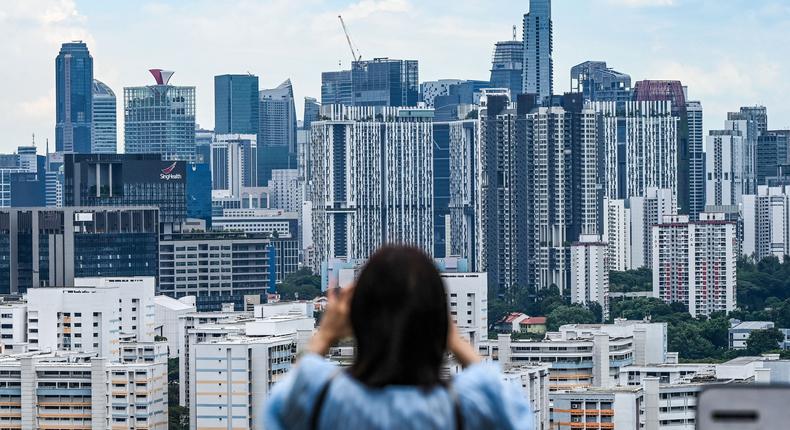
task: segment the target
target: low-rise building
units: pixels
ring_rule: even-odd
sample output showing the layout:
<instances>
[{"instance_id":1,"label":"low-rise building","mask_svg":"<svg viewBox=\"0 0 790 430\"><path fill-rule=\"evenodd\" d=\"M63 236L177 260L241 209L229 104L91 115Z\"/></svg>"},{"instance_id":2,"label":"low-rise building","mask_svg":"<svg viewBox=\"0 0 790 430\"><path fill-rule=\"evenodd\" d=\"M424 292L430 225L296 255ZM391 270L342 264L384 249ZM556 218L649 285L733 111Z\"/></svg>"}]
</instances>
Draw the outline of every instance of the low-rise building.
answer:
<instances>
[{"instance_id":1,"label":"low-rise building","mask_svg":"<svg viewBox=\"0 0 790 430\"><path fill-rule=\"evenodd\" d=\"M155 314L155 329L156 335L163 337L167 340L168 346L168 353L170 357L176 358L180 356L179 343L179 317L196 311L195 300L195 296L187 296L177 299L162 295L154 296Z\"/></svg>"},{"instance_id":2,"label":"low-rise building","mask_svg":"<svg viewBox=\"0 0 790 430\"><path fill-rule=\"evenodd\" d=\"M747 348L748 344L748 340L752 332L756 330L765 330L775 328L775 323L768 321L745 321L731 320L731 326L728 331L729 337L729 349L743 350ZM790 348L790 329L782 328L777 329L784 335L784 339L779 343L778 348L785 350Z\"/></svg>"}]
</instances>

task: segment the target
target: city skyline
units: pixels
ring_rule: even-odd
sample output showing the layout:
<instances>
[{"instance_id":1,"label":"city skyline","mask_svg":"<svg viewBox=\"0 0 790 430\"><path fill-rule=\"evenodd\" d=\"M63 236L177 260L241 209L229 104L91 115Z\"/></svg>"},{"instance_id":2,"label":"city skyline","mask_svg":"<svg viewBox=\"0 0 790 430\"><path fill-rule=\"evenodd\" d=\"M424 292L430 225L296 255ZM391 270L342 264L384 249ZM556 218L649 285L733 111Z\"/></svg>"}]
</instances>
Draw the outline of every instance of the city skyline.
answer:
<instances>
[{"instance_id":1,"label":"city skyline","mask_svg":"<svg viewBox=\"0 0 790 430\"><path fill-rule=\"evenodd\" d=\"M289 77L293 82L298 117L302 118L302 97L320 97L321 71L347 69L351 60L336 14L343 13L352 38L365 60L377 57L418 59L421 81L452 78L486 80L495 42L512 39L512 26L517 24L519 39L523 15L528 9L527 2L505 2L491 8L469 2L455 2L452 9L405 0L321 1L300 2L298 8L281 1L244 2L227 7L207 2L146 2L143 6L62 0L0 5L0 21L10 36L21 43L1 48L0 54L23 67L25 74L13 68L0 72L4 98L0 103L0 125L7 134L0 147L4 153L29 142L33 132L41 153L47 138L54 149L55 95L54 58L61 43L73 40L85 40L94 59L94 76L120 95L123 87L152 84L147 69L159 67L175 71L174 85L197 86L197 122L208 129L214 126L213 77L225 73L253 73L261 78L261 88L272 88ZM588 2L559 2L553 6L555 94L569 90L569 67L587 60L607 61L611 67L631 75L633 79L679 79L689 87L689 98L701 101L705 110L704 130L715 129L736 106L767 105L772 129L790 125L790 107L780 99L790 85L779 78L790 68L790 60L771 54L779 51L790 16L790 6L775 1L727 2L668 0L597 0ZM593 32L590 23L605 24L615 22ZM221 28L243 29L226 35ZM404 37L386 37L402 30ZM699 55L699 46L706 47L706 56ZM119 120L119 136L123 136L123 123Z\"/></svg>"}]
</instances>

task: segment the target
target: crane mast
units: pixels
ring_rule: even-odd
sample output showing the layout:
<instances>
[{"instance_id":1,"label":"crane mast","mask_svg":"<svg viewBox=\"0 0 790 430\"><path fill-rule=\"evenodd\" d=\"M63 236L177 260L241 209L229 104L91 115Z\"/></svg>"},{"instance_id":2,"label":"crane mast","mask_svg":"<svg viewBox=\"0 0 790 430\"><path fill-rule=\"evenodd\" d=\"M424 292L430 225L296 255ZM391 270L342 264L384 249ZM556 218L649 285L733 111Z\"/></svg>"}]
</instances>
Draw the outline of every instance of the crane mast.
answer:
<instances>
[{"instance_id":1,"label":"crane mast","mask_svg":"<svg viewBox=\"0 0 790 430\"><path fill-rule=\"evenodd\" d=\"M341 15L337 15L340 21L352 55L352 61L358 61L362 58L358 51L353 44L346 26L344 21Z\"/></svg>"}]
</instances>

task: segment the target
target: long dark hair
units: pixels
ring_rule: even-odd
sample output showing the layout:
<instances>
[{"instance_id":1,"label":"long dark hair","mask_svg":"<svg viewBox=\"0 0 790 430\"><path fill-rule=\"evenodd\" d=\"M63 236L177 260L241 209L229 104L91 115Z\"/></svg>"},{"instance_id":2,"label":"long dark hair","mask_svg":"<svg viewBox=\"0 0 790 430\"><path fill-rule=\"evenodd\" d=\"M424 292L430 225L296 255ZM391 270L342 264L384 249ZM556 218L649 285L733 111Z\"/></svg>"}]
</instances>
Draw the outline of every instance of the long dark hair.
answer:
<instances>
[{"instance_id":1,"label":"long dark hair","mask_svg":"<svg viewBox=\"0 0 790 430\"><path fill-rule=\"evenodd\" d=\"M440 383L439 373L447 343L449 318L446 294L441 277L432 260L423 252L416 248L400 246L387 246L379 249L369 260L359 275L351 302L350 317L353 330L357 343L357 356L350 370L352 376L369 387L382 387L388 385L406 385L430 387Z\"/></svg>"}]
</instances>

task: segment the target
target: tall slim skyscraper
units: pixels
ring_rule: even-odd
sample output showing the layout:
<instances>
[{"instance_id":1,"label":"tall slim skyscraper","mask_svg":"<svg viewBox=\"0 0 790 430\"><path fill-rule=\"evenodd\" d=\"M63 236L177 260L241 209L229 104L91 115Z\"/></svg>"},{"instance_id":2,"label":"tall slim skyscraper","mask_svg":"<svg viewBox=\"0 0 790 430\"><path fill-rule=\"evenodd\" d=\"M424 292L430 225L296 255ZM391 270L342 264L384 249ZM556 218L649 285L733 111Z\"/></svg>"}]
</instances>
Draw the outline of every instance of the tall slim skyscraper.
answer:
<instances>
[{"instance_id":1,"label":"tall slim skyscraper","mask_svg":"<svg viewBox=\"0 0 790 430\"><path fill-rule=\"evenodd\" d=\"M211 154L212 188L216 190L227 190L231 196L240 197L241 187L253 187L257 185L257 142L255 134L217 134L214 141L211 145Z\"/></svg>"},{"instance_id":2,"label":"tall slim skyscraper","mask_svg":"<svg viewBox=\"0 0 790 430\"><path fill-rule=\"evenodd\" d=\"M258 77L250 74L227 74L214 77L215 103L215 134L257 134L259 123L259 103L258 99L259 88Z\"/></svg>"},{"instance_id":3,"label":"tall slim skyscraper","mask_svg":"<svg viewBox=\"0 0 790 430\"><path fill-rule=\"evenodd\" d=\"M540 100L550 97L553 93L553 61L552 57L553 47L553 28L551 16L551 0L530 0L529 12L524 15L523 31L524 63L523 67L524 79L523 89L525 93L537 94Z\"/></svg>"},{"instance_id":4,"label":"tall slim skyscraper","mask_svg":"<svg viewBox=\"0 0 790 430\"><path fill-rule=\"evenodd\" d=\"M688 101L686 105L688 132L689 172L688 171L689 194L689 205L688 212L691 220L694 221L698 219L699 213L703 212L705 208L705 161L703 129L703 109L700 101Z\"/></svg>"},{"instance_id":5,"label":"tall slim skyscraper","mask_svg":"<svg viewBox=\"0 0 790 430\"><path fill-rule=\"evenodd\" d=\"M403 60L384 58L377 58L372 60L356 61L352 63L351 77L353 102L353 106L416 106L419 94L418 60Z\"/></svg>"},{"instance_id":6,"label":"tall slim skyscraper","mask_svg":"<svg viewBox=\"0 0 790 430\"><path fill-rule=\"evenodd\" d=\"M93 60L86 44L81 41L75 41L62 44L60 51L55 60L56 84L56 152L76 152L87 153L91 152L92 95L93 83Z\"/></svg>"},{"instance_id":7,"label":"tall slim skyscraper","mask_svg":"<svg viewBox=\"0 0 790 430\"><path fill-rule=\"evenodd\" d=\"M161 154L162 160L179 161L194 161L196 157L195 144L195 86L170 86L169 81L174 72L151 68L150 73L155 77L155 85L124 88L125 124L125 153L130 154Z\"/></svg>"},{"instance_id":8,"label":"tall slim skyscraper","mask_svg":"<svg viewBox=\"0 0 790 430\"><path fill-rule=\"evenodd\" d=\"M264 89L259 93L260 113L258 135L258 166L257 173L259 186L266 186L271 178L271 170L276 169L293 169L297 168L296 159L296 130L297 122L292 84L290 78L274 89Z\"/></svg>"},{"instance_id":9,"label":"tall slim skyscraper","mask_svg":"<svg viewBox=\"0 0 790 430\"><path fill-rule=\"evenodd\" d=\"M113 91L105 84L98 80L93 80L92 107L92 153L117 153L117 120L116 97Z\"/></svg>"},{"instance_id":10,"label":"tall slim skyscraper","mask_svg":"<svg viewBox=\"0 0 790 430\"><path fill-rule=\"evenodd\" d=\"M511 96L515 98L517 95L523 93L524 77L523 73L524 59L524 43L515 39L510 41L501 41L496 43L493 56L490 78L491 87L496 88L506 88L510 90Z\"/></svg>"}]
</instances>

